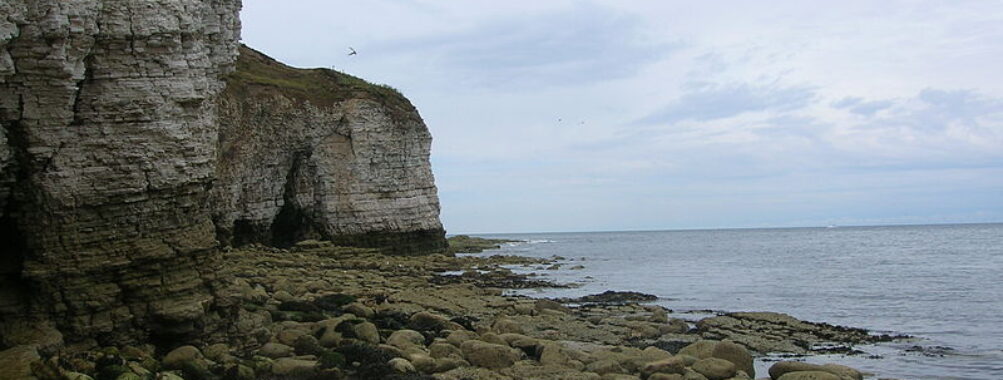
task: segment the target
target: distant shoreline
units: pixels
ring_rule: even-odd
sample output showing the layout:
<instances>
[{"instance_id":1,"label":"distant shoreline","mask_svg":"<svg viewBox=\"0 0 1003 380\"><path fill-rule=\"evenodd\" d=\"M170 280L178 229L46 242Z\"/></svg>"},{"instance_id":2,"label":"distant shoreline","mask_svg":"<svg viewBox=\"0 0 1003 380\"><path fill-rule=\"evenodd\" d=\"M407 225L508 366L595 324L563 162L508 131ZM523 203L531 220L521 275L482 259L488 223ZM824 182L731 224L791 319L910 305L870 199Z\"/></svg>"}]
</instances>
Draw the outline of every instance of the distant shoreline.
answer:
<instances>
[{"instance_id":1,"label":"distant shoreline","mask_svg":"<svg viewBox=\"0 0 1003 380\"><path fill-rule=\"evenodd\" d=\"M578 231L555 231L533 232L476 232L448 233L447 237L463 235L488 238L511 235L568 234L601 233L625 233L658 232L689 232L712 231L751 230L785 230L808 229L826 229L830 227L823 225L818 225L816 226L759 227L737 227L701 228L656 229L620 230ZM873 228L916 227L961 226L1003 225L1003 221L997 222L974 222L940 223L896 224L854 225L836 225L835 228Z\"/></svg>"}]
</instances>

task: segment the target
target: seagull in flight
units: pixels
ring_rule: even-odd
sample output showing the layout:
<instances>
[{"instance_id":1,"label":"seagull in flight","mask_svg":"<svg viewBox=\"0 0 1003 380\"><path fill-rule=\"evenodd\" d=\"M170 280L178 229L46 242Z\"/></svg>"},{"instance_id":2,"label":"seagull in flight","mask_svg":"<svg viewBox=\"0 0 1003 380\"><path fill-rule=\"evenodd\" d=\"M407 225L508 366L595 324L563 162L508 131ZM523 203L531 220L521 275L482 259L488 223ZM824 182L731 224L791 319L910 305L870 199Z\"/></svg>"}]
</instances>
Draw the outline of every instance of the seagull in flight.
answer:
<instances>
[{"instance_id":1,"label":"seagull in flight","mask_svg":"<svg viewBox=\"0 0 1003 380\"><path fill-rule=\"evenodd\" d=\"M351 47L349 47L349 53L346 55L350 56L357 55L357 53L355 49Z\"/></svg>"}]
</instances>

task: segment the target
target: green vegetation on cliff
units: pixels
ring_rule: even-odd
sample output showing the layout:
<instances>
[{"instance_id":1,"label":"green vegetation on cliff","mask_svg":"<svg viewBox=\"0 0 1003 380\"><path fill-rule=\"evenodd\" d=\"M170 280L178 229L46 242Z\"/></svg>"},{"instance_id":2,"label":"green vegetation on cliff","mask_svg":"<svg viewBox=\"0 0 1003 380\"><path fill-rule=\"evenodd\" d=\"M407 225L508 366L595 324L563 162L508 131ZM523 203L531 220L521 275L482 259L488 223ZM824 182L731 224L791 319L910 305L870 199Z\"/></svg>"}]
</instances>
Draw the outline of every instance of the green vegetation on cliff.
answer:
<instances>
[{"instance_id":1,"label":"green vegetation on cliff","mask_svg":"<svg viewBox=\"0 0 1003 380\"><path fill-rule=\"evenodd\" d=\"M326 68L303 69L287 66L264 54L245 45L241 45L235 71L226 77L227 93L241 97L251 97L279 93L296 102L309 102L315 106L322 107L350 99L368 99L382 104L392 111L395 117L417 117L413 105L397 90L387 85L374 84L357 77Z\"/></svg>"}]
</instances>

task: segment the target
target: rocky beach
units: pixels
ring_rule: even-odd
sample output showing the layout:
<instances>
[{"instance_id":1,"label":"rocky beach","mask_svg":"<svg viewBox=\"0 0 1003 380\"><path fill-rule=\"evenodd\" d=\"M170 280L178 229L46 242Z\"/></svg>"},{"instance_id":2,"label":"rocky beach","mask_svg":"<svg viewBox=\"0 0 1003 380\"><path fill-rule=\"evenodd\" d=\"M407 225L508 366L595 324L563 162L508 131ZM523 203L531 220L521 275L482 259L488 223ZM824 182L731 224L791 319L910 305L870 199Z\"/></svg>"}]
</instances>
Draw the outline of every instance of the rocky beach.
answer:
<instances>
[{"instance_id":1,"label":"rocky beach","mask_svg":"<svg viewBox=\"0 0 1003 380\"><path fill-rule=\"evenodd\" d=\"M779 313L732 313L706 318L693 323L670 317L667 309L646 304L653 296L615 291L573 299L554 300L502 295L507 288L565 286L535 279L532 274L517 274L511 269L544 270L563 258L548 260L513 256L475 255L449 252L418 257L385 255L373 249L336 247L328 242L307 240L283 250L254 244L224 253L228 280L217 292L222 307L235 317L225 333L191 338L184 345L156 340L105 346L93 339L70 344L28 345L11 348L0 353L0 378L73 379L410 379L687 379L860 380L865 374L844 366L784 361L773 364L768 373L755 373L753 358L766 353L788 353L795 357L820 352L833 345L845 346L894 339L858 329L801 321ZM500 242L460 237L456 249L471 252L495 246Z\"/></svg>"},{"instance_id":2,"label":"rocky beach","mask_svg":"<svg viewBox=\"0 0 1003 380\"><path fill-rule=\"evenodd\" d=\"M538 257L492 254L492 250L512 241L446 235L431 161L432 133L414 105L399 90L332 69L291 67L241 43L241 0L0 0L0 380L156 380L345 379L858 380L874 376L843 365L806 363L799 359L821 353L856 353L855 346L901 339L856 328L805 321L778 312L708 312L686 319L658 304L659 296L615 288L575 297L529 297L518 290L571 289L577 284L555 282L546 272L591 270L561 256ZM773 286L778 276L748 271L732 276L722 268L747 268L725 259L707 266L698 248L681 252L700 260L692 285L711 286L703 270ZM666 255L641 258L612 247L629 266L610 269L629 277L644 259L670 263ZM811 261L808 277L837 266L817 264L845 252L845 248ZM747 252L751 245L728 245L728 257ZM756 359L783 357L764 370ZM835 284L851 276L844 272L828 276ZM662 250L644 249L633 253L664 254ZM705 286L689 293L711 294ZM784 296L799 302L811 296ZM727 302L733 293L714 298Z\"/></svg>"}]
</instances>

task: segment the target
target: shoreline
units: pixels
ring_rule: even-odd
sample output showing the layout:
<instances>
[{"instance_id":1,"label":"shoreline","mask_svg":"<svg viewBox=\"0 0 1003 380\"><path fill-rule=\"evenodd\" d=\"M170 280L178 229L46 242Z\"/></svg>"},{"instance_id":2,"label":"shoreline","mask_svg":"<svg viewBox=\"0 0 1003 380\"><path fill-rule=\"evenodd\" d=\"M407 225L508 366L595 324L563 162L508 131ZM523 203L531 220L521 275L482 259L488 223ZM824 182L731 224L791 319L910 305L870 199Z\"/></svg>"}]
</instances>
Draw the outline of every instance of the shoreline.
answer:
<instances>
[{"instance_id":1,"label":"shoreline","mask_svg":"<svg viewBox=\"0 0 1003 380\"><path fill-rule=\"evenodd\" d=\"M626 380L641 379L740 380L756 378L789 379L862 379L864 374L845 366L779 362L766 373L755 373L754 358L765 352L786 352L797 356L819 353L814 346L834 343L845 347L897 338L873 336L865 330L801 321L779 313L731 313L703 319L694 324L669 316L669 309L647 304L653 295L612 291L582 298L555 300L503 295L507 289L559 285L508 269L546 267L558 260L515 256L475 255L384 256L371 250L335 247L325 242L307 241L285 250L253 245L226 253L233 281L219 293L235 312L231 331L221 337L195 337L186 342L138 342L134 346L102 347L96 342L77 342L50 353L24 353L29 371L38 379L250 379L261 378L284 379L585 379ZM468 251L496 248L502 241L484 240L463 247Z\"/></svg>"}]
</instances>

